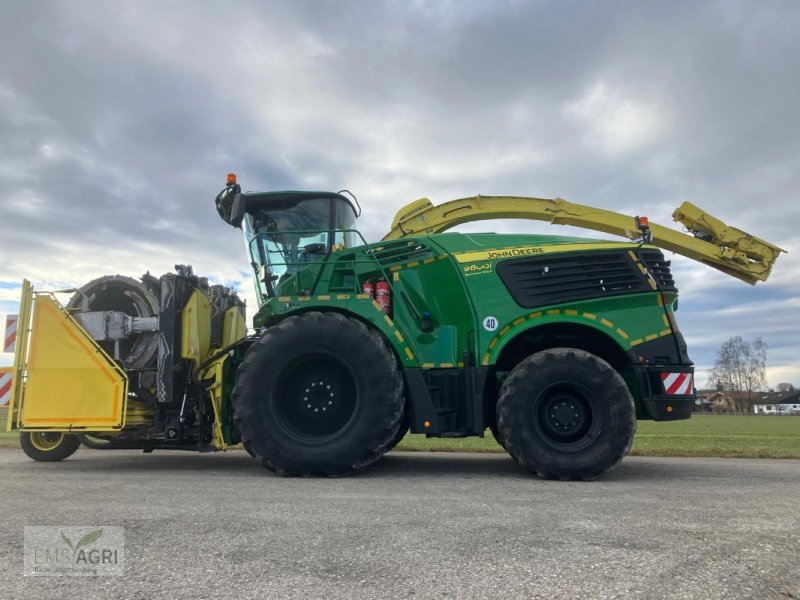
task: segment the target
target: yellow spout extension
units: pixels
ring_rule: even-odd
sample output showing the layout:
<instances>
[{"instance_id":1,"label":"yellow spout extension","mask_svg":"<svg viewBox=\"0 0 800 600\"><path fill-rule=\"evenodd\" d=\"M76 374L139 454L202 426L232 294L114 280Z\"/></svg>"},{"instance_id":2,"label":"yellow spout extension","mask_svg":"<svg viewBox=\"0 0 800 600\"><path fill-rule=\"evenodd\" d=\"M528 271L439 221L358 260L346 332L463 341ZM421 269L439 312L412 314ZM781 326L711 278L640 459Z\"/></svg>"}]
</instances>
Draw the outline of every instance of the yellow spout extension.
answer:
<instances>
[{"instance_id":1,"label":"yellow spout extension","mask_svg":"<svg viewBox=\"0 0 800 600\"><path fill-rule=\"evenodd\" d=\"M509 218L547 221L553 224L569 225L634 239L641 237L633 216L573 203L559 198L553 199L501 196L476 196L450 201L435 207L426 197L415 201L398 210L390 230L383 240L441 232L463 223L490 219ZM701 262L751 284L767 279L775 261L783 249L726 224L686 201L672 216L686 226L690 235L652 223L650 227L653 237L651 244Z\"/></svg>"}]
</instances>

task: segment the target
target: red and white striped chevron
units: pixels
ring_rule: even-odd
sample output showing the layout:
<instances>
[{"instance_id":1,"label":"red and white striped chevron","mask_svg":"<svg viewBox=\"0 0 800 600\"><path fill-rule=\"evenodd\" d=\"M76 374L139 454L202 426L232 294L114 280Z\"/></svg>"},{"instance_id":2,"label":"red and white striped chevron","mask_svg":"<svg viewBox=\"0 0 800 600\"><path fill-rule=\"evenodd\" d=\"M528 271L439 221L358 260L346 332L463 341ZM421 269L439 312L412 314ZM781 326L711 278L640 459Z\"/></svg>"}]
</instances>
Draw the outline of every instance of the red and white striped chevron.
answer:
<instances>
[{"instance_id":1,"label":"red and white striped chevron","mask_svg":"<svg viewBox=\"0 0 800 600\"><path fill-rule=\"evenodd\" d=\"M8 406L11 398L11 391L12 377L11 373L0 371L0 406Z\"/></svg>"},{"instance_id":2,"label":"red and white striped chevron","mask_svg":"<svg viewBox=\"0 0 800 600\"><path fill-rule=\"evenodd\" d=\"M662 373L661 376L666 393L670 395L688 395L693 393L693 375L690 373Z\"/></svg>"},{"instance_id":3,"label":"red and white striped chevron","mask_svg":"<svg viewBox=\"0 0 800 600\"><path fill-rule=\"evenodd\" d=\"M3 352L9 353L13 353L15 348L17 333L17 315L7 315L6 318L3 348Z\"/></svg>"}]
</instances>

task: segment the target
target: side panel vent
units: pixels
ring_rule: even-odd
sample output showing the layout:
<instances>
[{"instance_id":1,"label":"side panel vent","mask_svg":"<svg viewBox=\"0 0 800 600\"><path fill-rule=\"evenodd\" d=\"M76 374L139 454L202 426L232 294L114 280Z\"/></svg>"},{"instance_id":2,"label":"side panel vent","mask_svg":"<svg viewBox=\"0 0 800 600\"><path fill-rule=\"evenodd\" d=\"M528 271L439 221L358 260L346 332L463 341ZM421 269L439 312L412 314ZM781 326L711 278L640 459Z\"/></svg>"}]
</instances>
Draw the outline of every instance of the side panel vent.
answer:
<instances>
[{"instance_id":1,"label":"side panel vent","mask_svg":"<svg viewBox=\"0 0 800 600\"><path fill-rule=\"evenodd\" d=\"M581 252L506 261L497 266L497 273L518 305L527 308L551 305L575 300L652 291L641 271L635 265L626 251L605 251L601 252Z\"/></svg>"},{"instance_id":2,"label":"side panel vent","mask_svg":"<svg viewBox=\"0 0 800 600\"><path fill-rule=\"evenodd\" d=\"M666 292L670 291L677 292L677 288L670 270L671 261L665 259L661 250L640 250L638 254L641 260L648 269L651 274L662 291Z\"/></svg>"},{"instance_id":3,"label":"side panel vent","mask_svg":"<svg viewBox=\"0 0 800 600\"><path fill-rule=\"evenodd\" d=\"M419 242L411 240L400 240L395 242L390 242L381 246L373 248L368 251L384 268L397 264L409 261L427 258L434 254L429 247Z\"/></svg>"}]
</instances>

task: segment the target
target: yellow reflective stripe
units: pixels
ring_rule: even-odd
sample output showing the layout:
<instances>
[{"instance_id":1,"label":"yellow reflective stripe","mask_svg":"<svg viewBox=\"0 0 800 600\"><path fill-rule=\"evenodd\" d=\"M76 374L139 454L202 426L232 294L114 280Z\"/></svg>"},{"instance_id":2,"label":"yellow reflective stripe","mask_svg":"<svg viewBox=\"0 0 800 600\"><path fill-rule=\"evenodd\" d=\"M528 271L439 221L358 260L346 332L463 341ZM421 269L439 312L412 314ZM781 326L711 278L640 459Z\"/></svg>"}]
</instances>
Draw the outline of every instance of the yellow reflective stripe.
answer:
<instances>
[{"instance_id":1,"label":"yellow reflective stripe","mask_svg":"<svg viewBox=\"0 0 800 600\"><path fill-rule=\"evenodd\" d=\"M616 332L624 339L628 339L628 334L621 329L617 327Z\"/></svg>"},{"instance_id":2,"label":"yellow reflective stripe","mask_svg":"<svg viewBox=\"0 0 800 600\"><path fill-rule=\"evenodd\" d=\"M412 352L409 347L405 346L404 350L409 360L413 360L414 358L414 356Z\"/></svg>"},{"instance_id":3,"label":"yellow reflective stripe","mask_svg":"<svg viewBox=\"0 0 800 600\"><path fill-rule=\"evenodd\" d=\"M403 343L404 341L404 339L400 332L397 330L395 330L394 333L399 343Z\"/></svg>"}]
</instances>

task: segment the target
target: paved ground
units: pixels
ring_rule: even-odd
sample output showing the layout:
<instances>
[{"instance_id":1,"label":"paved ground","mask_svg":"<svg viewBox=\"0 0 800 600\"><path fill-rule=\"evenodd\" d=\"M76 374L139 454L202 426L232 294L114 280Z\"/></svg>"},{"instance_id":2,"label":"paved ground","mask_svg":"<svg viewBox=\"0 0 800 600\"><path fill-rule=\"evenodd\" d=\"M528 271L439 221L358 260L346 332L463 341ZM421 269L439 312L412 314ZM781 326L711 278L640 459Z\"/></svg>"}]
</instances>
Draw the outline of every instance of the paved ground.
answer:
<instances>
[{"instance_id":1,"label":"paved ground","mask_svg":"<svg viewBox=\"0 0 800 600\"><path fill-rule=\"evenodd\" d=\"M243 451L217 455L83 451L61 464L34 464L16 450L0 450L0 573L3 597L40 599L51 598L404 598L773 598L800 597L800 461L708 459L627 458L619 468L597 483L542 482L520 471L509 458L499 455L392 453L360 476L335 480L281 479L260 470ZM22 577L23 525L116 525L125 527L125 576L104 578Z\"/></svg>"}]
</instances>

